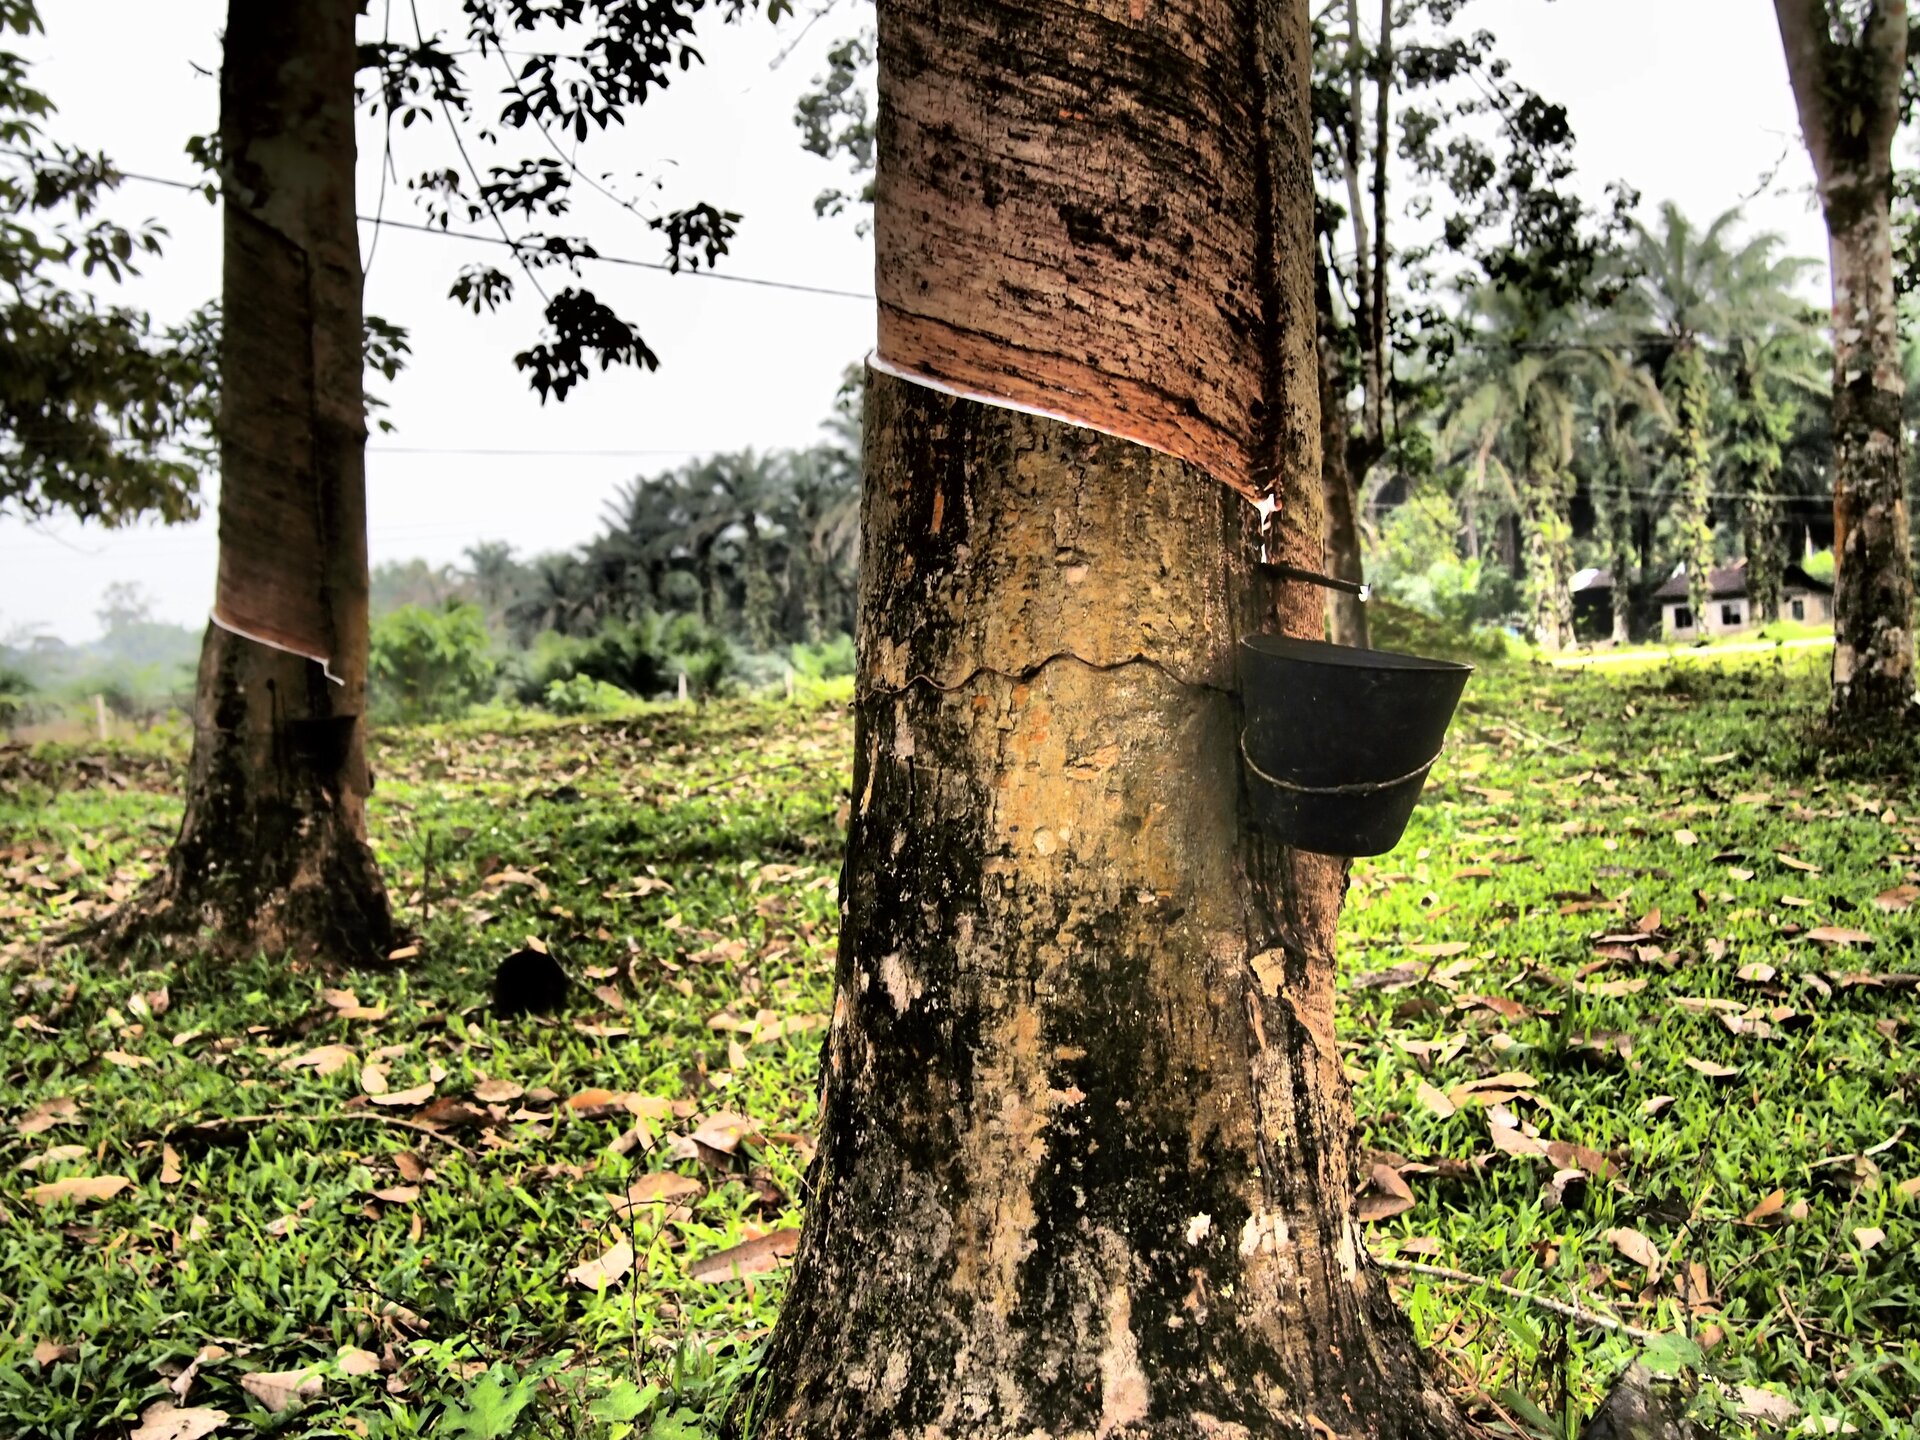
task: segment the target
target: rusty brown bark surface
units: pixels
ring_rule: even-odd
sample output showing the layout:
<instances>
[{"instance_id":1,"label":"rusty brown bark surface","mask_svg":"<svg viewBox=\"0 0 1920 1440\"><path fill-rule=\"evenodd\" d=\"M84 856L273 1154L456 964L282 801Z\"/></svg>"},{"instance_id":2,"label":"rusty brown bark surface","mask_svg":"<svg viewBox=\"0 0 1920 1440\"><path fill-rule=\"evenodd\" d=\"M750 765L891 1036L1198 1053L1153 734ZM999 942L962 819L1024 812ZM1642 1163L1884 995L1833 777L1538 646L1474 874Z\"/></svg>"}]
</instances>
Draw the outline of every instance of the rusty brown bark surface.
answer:
<instances>
[{"instance_id":1,"label":"rusty brown bark surface","mask_svg":"<svg viewBox=\"0 0 1920 1440\"><path fill-rule=\"evenodd\" d=\"M1365 1250L1353 1216L1353 1117L1333 1033L1333 933L1343 888L1340 862L1278 849L1248 830L1238 750L1237 641L1250 631L1322 632L1321 593L1259 580L1256 512L1203 468L1218 452L1160 453L1124 424L1109 435L875 372L868 379L854 783L834 1012L825 1048L820 1145L789 1294L749 1402L757 1440L1331 1437L1459 1434ZM981 7L882 3L879 212L883 306L908 300L946 336L973 306L991 323L967 340L991 367L1045 382L1103 369L1125 353L1229 383L1259 356L1258 451L1284 503L1271 545L1288 562L1313 567L1323 549L1313 310L1304 4ZM1250 116L1229 156L1212 127L1236 109ZM1013 301L1028 308L1020 341L993 318ZM992 85L964 77L990 40ZM1058 205L1068 193L1099 200L1089 219ZM1120 364L1114 398L1144 372ZM1239 284L1249 255L1265 287Z\"/></svg>"},{"instance_id":2,"label":"rusty brown bark surface","mask_svg":"<svg viewBox=\"0 0 1920 1440\"><path fill-rule=\"evenodd\" d=\"M1831 716L1843 727L1910 715L1915 706L1914 596L1904 482L1902 417L1904 390L1892 265L1892 149L1909 38L1906 0L1872 0L1853 45L1834 36L1826 0L1774 0L1804 138L1813 164L1829 237L1832 285L1835 578Z\"/></svg>"},{"instance_id":3,"label":"rusty brown bark surface","mask_svg":"<svg viewBox=\"0 0 1920 1440\"><path fill-rule=\"evenodd\" d=\"M1239 635L1272 625L1272 609L1251 571L1255 521L1244 504L1189 466L1120 440L874 375L868 391L867 547L862 583L857 749L836 1001L826 1049L821 1140L799 1260L753 1403L755 1437L1069 1437L1433 1436L1456 1433L1353 1223L1352 1116L1333 1031L1333 935L1342 889L1341 862L1267 846L1243 824L1234 655ZM1309 560L1321 543L1310 495L1286 553ZM1286 629L1317 634L1320 601L1289 595Z\"/></svg>"},{"instance_id":4,"label":"rusty brown bark surface","mask_svg":"<svg viewBox=\"0 0 1920 1440\"><path fill-rule=\"evenodd\" d=\"M889 0L880 14L879 79L882 162L876 173L876 278L881 366L971 394L1063 417L1186 459L1249 497L1265 493L1278 473L1281 372L1311 366L1312 327L1273 324L1274 300L1304 306L1311 290L1280 296L1284 272L1267 222L1276 190L1306 184L1307 154L1261 142L1276 115L1306 117L1306 75L1269 62L1298 26L1291 2L1240 0L1048 0L1018 5Z\"/></svg>"},{"instance_id":5,"label":"rusty brown bark surface","mask_svg":"<svg viewBox=\"0 0 1920 1440\"><path fill-rule=\"evenodd\" d=\"M219 603L202 648L185 816L164 875L115 921L119 938L194 936L221 951L301 951L353 962L383 955L392 931L386 894L365 839L368 589L365 518L361 279L354 209L355 0L311 0L264 6L233 0L228 16L221 84L224 219Z\"/></svg>"}]
</instances>

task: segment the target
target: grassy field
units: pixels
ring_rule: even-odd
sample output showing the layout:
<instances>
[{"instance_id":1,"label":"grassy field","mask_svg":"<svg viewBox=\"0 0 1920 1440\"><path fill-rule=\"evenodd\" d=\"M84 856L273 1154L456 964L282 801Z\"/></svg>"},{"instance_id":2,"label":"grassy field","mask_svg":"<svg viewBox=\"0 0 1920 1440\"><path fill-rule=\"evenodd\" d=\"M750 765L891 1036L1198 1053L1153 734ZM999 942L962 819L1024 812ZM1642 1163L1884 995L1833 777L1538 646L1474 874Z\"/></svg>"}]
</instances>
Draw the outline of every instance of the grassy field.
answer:
<instances>
[{"instance_id":1,"label":"grassy field","mask_svg":"<svg viewBox=\"0 0 1920 1440\"><path fill-rule=\"evenodd\" d=\"M0 1045L0 1436L126 1436L146 1413L154 1436L199 1434L153 1406L225 1412L221 1435L702 1436L775 1312L809 1146L818 1028L828 1008L849 733L844 711L741 703L584 722L404 731L379 741L373 835L418 951L380 972L331 975L281 963L119 972L39 942L111 907L159 864L177 816L178 746L0 752L0 959L9 1019ZM1486 1422L1521 1428L1585 1412L1630 1357L1716 1377L1698 1401L1729 1435L1795 1430L1920 1435L1920 1081L1911 1011L1920 970L1920 799L1908 774L1826 763L1807 737L1823 656L1615 676L1502 664L1478 675L1410 834L1395 854L1357 866L1342 936L1344 1041L1361 1127L1369 1234L1435 1363ZM486 1004L493 966L532 937L562 956L584 984L565 1016L499 1022Z\"/></svg>"}]
</instances>

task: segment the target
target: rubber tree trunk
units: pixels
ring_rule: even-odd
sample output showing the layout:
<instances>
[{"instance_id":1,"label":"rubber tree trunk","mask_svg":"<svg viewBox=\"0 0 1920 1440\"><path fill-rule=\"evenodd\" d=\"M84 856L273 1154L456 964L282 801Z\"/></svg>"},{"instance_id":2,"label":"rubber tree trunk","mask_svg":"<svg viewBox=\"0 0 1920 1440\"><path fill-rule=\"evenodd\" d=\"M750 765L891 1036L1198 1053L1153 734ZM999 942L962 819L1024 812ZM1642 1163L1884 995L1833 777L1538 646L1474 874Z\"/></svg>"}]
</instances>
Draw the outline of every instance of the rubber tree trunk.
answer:
<instances>
[{"instance_id":1,"label":"rubber tree trunk","mask_svg":"<svg viewBox=\"0 0 1920 1440\"><path fill-rule=\"evenodd\" d=\"M198 675L185 815L164 874L116 923L123 939L192 935L218 952L318 952L347 963L384 955L393 934L386 894L365 837L368 598L365 516L361 280L354 215L355 0L310 0L268 5L232 0L225 34L220 130L225 166L220 502L221 586L286 584L290 615L327 639L327 665L213 624L206 632ZM273 555L278 572L245 574L244 553Z\"/></svg>"},{"instance_id":2,"label":"rubber tree trunk","mask_svg":"<svg viewBox=\"0 0 1920 1440\"><path fill-rule=\"evenodd\" d=\"M1834 37L1825 0L1774 0L1788 67L1826 221L1832 283L1835 578L1831 717L1844 728L1909 714L1915 699L1914 600L1902 455L1904 382L1893 280L1891 217L1893 137L1899 123L1909 37L1906 0L1871 0L1851 45Z\"/></svg>"},{"instance_id":3,"label":"rubber tree trunk","mask_svg":"<svg viewBox=\"0 0 1920 1440\"><path fill-rule=\"evenodd\" d=\"M874 372L867 385L854 774L835 1003L824 1049L820 1143L796 1267L751 1400L755 1440L1296 1437L1458 1434L1355 1225L1353 1123L1335 1035L1332 948L1344 877L1340 861L1284 852L1248 832L1239 758L1235 646L1254 629L1320 635L1324 600L1313 586L1260 582L1254 505L1195 465L1115 435ZM1324 546L1313 326L1307 8L1303 0L1219 1L1164 12L1072 2L992 9L955 0L882 0L878 207L883 304L910 309L920 286L1002 294L994 262L903 275L893 227L1022 214L1032 231L1004 234L1009 268L1066 247L1068 283L1021 300L1032 320L1067 305L1095 343L1023 371L1046 379L1109 353L1189 364L1183 348L1136 336L1127 297L1165 282L1141 254L1258 254L1258 282L1230 300L1258 331L1260 479L1281 504L1273 544L1289 563L1314 564ZM889 107L910 72L944 95L961 73L1007 116L1112 126L1131 160L1111 173L1109 212L1046 205L1062 156L1036 141L1018 156L966 143L984 123L972 104L932 114ZM1192 198L1193 153L1139 120L1152 98L1235 109L1234 143L1256 146L1258 184L1231 204ZM1038 32L1018 66L983 73L966 58ZM1033 50L1063 31L1098 39L1040 65ZM1182 84L1179 52L1204 41L1206 87ZM931 220L898 198L916 192L944 201Z\"/></svg>"},{"instance_id":4,"label":"rubber tree trunk","mask_svg":"<svg viewBox=\"0 0 1920 1440\"><path fill-rule=\"evenodd\" d=\"M1318 343L1318 372L1321 424L1321 468L1325 521L1326 566L1333 576L1358 582L1364 581L1364 566L1357 511L1357 478L1350 467L1350 430L1345 372L1332 339L1323 332ZM1365 648L1371 646L1366 604L1355 596L1330 589L1326 593L1327 630L1334 643Z\"/></svg>"},{"instance_id":5,"label":"rubber tree trunk","mask_svg":"<svg viewBox=\"0 0 1920 1440\"><path fill-rule=\"evenodd\" d=\"M1191 467L1120 440L876 375L870 380L855 773L836 1002L824 1060L822 1133L801 1254L755 1398L756 1437L1433 1435L1455 1433L1353 1223L1353 1121L1333 1029L1333 934L1344 883L1341 862L1272 848L1247 832L1238 763L1234 644L1269 621L1249 564L1257 543L1248 506ZM1293 585L1287 629L1318 632L1319 597Z\"/></svg>"},{"instance_id":6,"label":"rubber tree trunk","mask_svg":"<svg viewBox=\"0 0 1920 1440\"><path fill-rule=\"evenodd\" d=\"M1522 499L1525 509L1525 589L1535 641L1549 653L1561 651L1572 639L1571 602L1571 527L1567 478L1558 465L1559 431L1551 410L1537 386L1528 390L1525 415L1526 459L1521 481Z\"/></svg>"},{"instance_id":7,"label":"rubber tree trunk","mask_svg":"<svg viewBox=\"0 0 1920 1440\"><path fill-rule=\"evenodd\" d=\"M1705 359L1697 345L1688 341L1677 350L1668 366L1667 388L1674 426L1671 448L1672 461L1678 473L1677 516L1681 554L1686 567L1688 596L1698 633L1706 634L1711 593L1713 546L1711 527L1711 455L1707 435L1711 394Z\"/></svg>"},{"instance_id":8,"label":"rubber tree trunk","mask_svg":"<svg viewBox=\"0 0 1920 1440\"><path fill-rule=\"evenodd\" d=\"M1612 583L1610 589L1610 639L1615 646L1624 646L1630 643L1633 600L1632 472L1616 461L1617 468L1611 478L1608 500L1608 556Z\"/></svg>"},{"instance_id":9,"label":"rubber tree trunk","mask_svg":"<svg viewBox=\"0 0 1920 1440\"><path fill-rule=\"evenodd\" d=\"M1757 620L1770 625L1781 617L1785 557L1782 544L1780 490L1781 448L1788 435L1790 420L1786 407L1768 397L1763 379L1749 366L1742 366L1735 374L1734 452L1738 468L1738 488L1743 498L1741 514L1747 586Z\"/></svg>"},{"instance_id":10,"label":"rubber tree trunk","mask_svg":"<svg viewBox=\"0 0 1920 1440\"><path fill-rule=\"evenodd\" d=\"M1863 207L1831 234L1835 327L1833 426L1835 449L1835 644L1832 709L1843 723L1866 721L1911 710L1915 694L1914 595L1902 449L1903 375L1894 318L1890 222L1885 204ZM1830 227L1837 207L1828 205Z\"/></svg>"}]
</instances>

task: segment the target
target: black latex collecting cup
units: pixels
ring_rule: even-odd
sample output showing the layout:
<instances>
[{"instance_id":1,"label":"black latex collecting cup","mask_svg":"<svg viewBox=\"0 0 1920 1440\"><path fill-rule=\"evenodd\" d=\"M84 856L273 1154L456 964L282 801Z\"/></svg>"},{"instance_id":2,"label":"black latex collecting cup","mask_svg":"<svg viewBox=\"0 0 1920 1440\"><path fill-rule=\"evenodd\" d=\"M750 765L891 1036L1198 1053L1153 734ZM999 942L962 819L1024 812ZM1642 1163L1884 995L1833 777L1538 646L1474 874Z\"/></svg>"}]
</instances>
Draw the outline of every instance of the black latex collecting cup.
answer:
<instances>
[{"instance_id":1,"label":"black latex collecting cup","mask_svg":"<svg viewBox=\"0 0 1920 1440\"><path fill-rule=\"evenodd\" d=\"M1240 667L1245 723L1242 742L1255 823L1287 844L1313 852L1352 857L1383 854L1395 847L1404 831L1473 667L1457 662L1335 645L1322 641L1263 634L1241 640Z\"/></svg>"}]
</instances>

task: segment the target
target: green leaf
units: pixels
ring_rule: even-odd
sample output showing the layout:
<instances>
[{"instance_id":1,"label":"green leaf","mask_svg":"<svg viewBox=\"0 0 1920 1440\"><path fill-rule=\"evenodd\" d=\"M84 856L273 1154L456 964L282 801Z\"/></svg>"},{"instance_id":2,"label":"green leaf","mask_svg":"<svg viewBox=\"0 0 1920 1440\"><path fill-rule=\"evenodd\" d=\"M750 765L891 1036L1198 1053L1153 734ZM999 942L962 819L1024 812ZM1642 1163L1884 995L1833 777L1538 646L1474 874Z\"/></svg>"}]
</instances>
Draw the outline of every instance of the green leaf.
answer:
<instances>
[{"instance_id":1,"label":"green leaf","mask_svg":"<svg viewBox=\"0 0 1920 1440\"><path fill-rule=\"evenodd\" d=\"M537 1377L519 1380L511 1385L503 1383L501 1367L496 1366L488 1371L467 1393L466 1408L450 1410L438 1432L450 1436L463 1436L470 1440L507 1440L521 1411L531 1402L538 1384Z\"/></svg>"}]
</instances>

